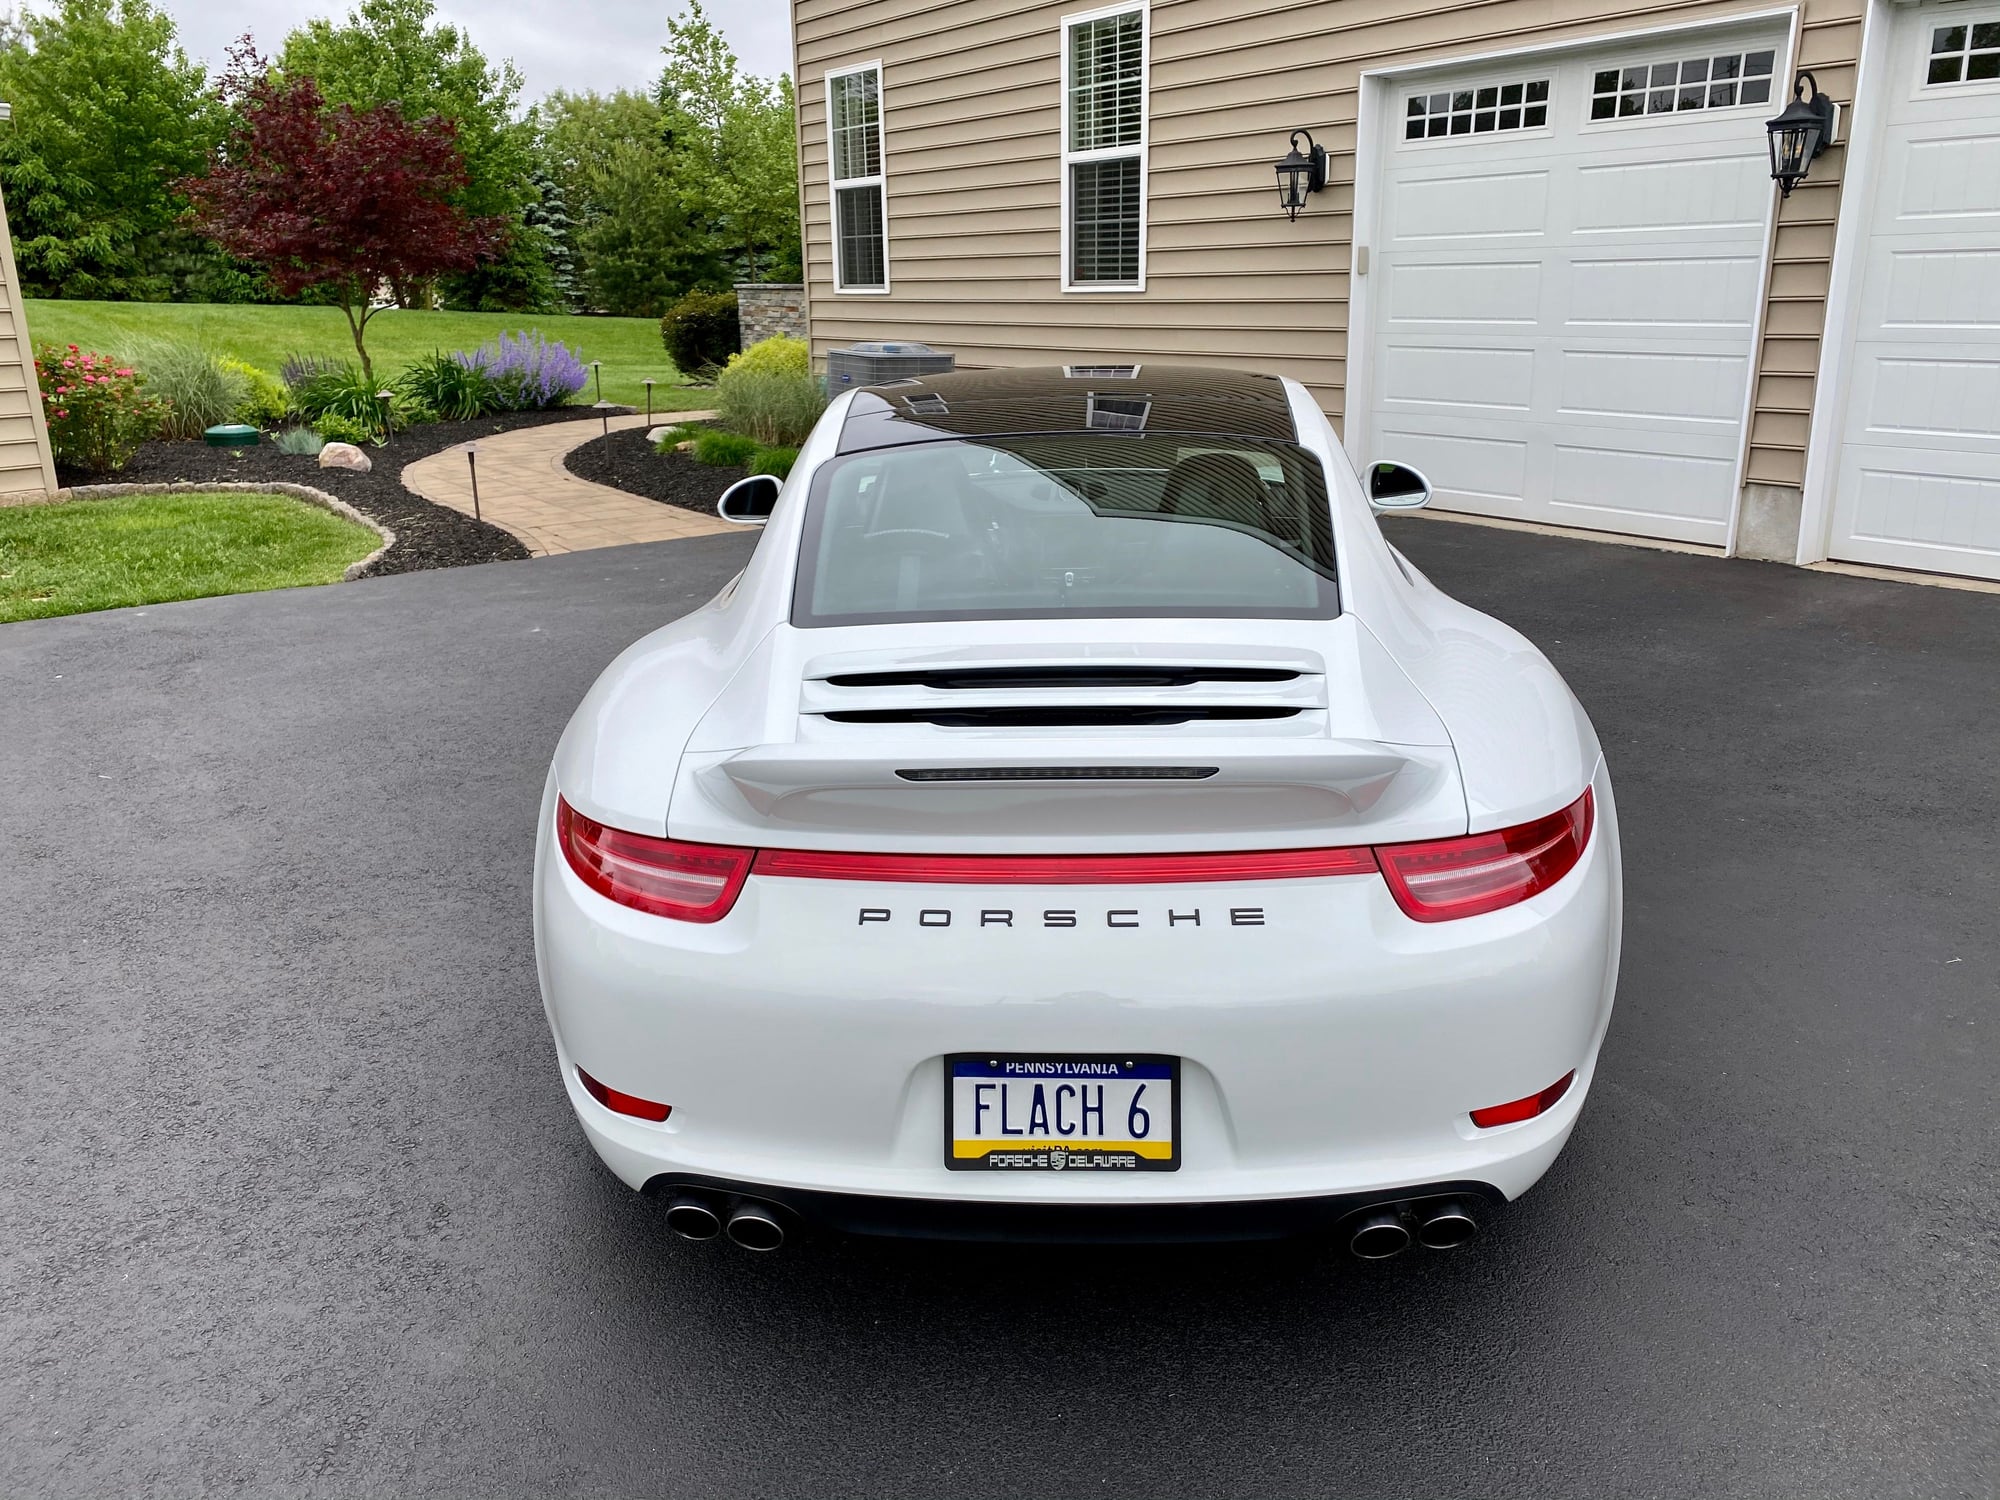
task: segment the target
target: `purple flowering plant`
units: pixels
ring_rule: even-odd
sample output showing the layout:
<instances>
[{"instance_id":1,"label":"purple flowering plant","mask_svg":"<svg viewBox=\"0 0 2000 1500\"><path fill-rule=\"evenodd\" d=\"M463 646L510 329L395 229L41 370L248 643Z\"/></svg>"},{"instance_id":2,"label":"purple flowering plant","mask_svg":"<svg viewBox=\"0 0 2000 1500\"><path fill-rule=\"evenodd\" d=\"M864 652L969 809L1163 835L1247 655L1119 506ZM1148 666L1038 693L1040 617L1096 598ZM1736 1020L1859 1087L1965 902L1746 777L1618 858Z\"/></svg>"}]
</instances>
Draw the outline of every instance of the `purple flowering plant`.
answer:
<instances>
[{"instance_id":1,"label":"purple flowering plant","mask_svg":"<svg viewBox=\"0 0 2000 1500\"><path fill-rule=\"evenodd\" d=\"M560 341L549 341L539 332L505 333L470 353L459 353L454 357L468 369L480 371L492 383L502 410L537 410L562 405L583 389L588 379L586 366L577 354Z\"/></svg>"}]
</instances>

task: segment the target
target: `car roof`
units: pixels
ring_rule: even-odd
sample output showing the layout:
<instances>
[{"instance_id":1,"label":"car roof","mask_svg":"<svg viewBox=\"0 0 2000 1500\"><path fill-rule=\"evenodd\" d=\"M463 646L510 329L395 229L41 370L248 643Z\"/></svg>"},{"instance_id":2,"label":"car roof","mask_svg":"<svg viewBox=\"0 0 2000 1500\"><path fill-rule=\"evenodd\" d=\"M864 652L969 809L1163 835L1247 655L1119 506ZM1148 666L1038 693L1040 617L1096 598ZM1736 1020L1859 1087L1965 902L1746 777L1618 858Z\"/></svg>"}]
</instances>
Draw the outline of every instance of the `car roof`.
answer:
<instances>
[{"instance_id":1,"label":"car roof","mask_svg":"<svg viewBox=\"0 0 2000 1500\"><path fill-rule=\"evenodd\" d=\"M866 387L854 393L837 448L844 453L950 438L1040 433L1134 432L1223 436L1292 442L1298 437L1284 382L1276 377L1234 370L1182 365L1097 363L1047 367L994 369L920 377Z\"/></svg>"}]
</instances>

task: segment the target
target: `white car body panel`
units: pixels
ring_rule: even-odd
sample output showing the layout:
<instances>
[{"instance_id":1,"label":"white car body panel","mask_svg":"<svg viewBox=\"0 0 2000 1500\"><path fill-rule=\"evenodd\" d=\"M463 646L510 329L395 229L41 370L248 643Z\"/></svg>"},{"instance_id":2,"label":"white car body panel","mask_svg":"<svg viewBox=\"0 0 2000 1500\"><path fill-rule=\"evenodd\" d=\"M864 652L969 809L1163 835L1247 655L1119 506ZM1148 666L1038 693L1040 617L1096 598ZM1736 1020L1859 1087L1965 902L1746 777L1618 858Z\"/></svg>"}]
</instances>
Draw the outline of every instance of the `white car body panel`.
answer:
<instances>
[{"instance_id":1,"label":"white car body panel","mask_svg":"<svg viewBox=\"0 0 2000 1500\"><path fill-rule=\"evenodd\" d=\"M1525 637L1441 594L1388 547L1328 422L1301 387L1285 383L1299 441L1325 468L1341 577L1335 619L1051 619L796 627L790 621L796 561L815 471L834 456L853 393L836 400L803 450L744 573L708 606L640 640L605 668L561 738L540 815L534 911L542 991L571 1101L595 1150L632 1187L680 1175L834 1193L997 1203L1208 1203L1393 1192L1420 1183L1479 1181L1510 1199L1535 1182L1564 1144L1584 1102L1615 994L1622 902L1616 810L1596 735L1562 678ZM1504 910L1436 924L1409 920L1379 875L1150 886L911 885L751 876L732 910L711 925L674 921L615 904L580 881L553 839L557 799L611 827L695 842L763 848L948 855L1188 853L1398 843L1509 828L1566 807L1590 787L1596 828L1579 865L1552 888ZM982 1050L1028 1053L1160 1052L1183 1059L1180 1171L1095 1175L948 1171L939 1148L948 1053ZM922 705L931 687L829 688L827 678L858 672L1052 663L1191 663L1281 666L1295 681L1205 686L1203 701L1283 702L1297 715L1227 729L995 731L826 721L827 704ZM896 766L1019 766L1049 762L1214 765L1201 783L909 784ZM1520 1124L1477 1130L1467 1111L1531 1095L1574 1069L1577 1081L1552 1109ZM661 1125L611 1112L582 1089L579 1066L613 1088L674 1106ZM951 700L1006 707L1033 697L1000 687ZM1120 700L1169 705L1189 690L1166 686ZM1073 929L1032 925L1048 909L1082 913ZM1167 908L1202 911L1201 924L1164 925ZM977 925L973 914L1016 912L1021 925Z\"/></svg>"}]
</instances>

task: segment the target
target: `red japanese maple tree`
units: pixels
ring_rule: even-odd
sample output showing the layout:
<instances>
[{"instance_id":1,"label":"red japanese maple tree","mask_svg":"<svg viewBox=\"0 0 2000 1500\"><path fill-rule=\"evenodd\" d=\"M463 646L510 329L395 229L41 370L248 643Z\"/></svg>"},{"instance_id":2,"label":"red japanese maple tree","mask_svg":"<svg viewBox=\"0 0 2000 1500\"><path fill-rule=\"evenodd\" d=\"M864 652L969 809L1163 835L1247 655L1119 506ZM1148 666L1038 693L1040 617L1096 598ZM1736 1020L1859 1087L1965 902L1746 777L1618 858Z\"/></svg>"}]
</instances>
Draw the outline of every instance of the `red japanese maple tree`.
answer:
<instances>
[{"instance_id":1,"label":"red japanese maple tree","mask_svg":"<svg viewBox=\"0 0 2000 1500\"><path fill-rule=\"evenodd\" d=\"M231 254L262 267L276 290L289 296L314 287L327 290L347 316L363 372L374 380L364 336L379 291L470 268L504 247L505 219L471 217L450 200L467 182L453 122L434 116L411 122L393 102L366 109L326 105L313 78L276 76L246 48L238 48L223 86L239 120L203 176L183 183L196 225Z\"/></svg>"}]
</instances>

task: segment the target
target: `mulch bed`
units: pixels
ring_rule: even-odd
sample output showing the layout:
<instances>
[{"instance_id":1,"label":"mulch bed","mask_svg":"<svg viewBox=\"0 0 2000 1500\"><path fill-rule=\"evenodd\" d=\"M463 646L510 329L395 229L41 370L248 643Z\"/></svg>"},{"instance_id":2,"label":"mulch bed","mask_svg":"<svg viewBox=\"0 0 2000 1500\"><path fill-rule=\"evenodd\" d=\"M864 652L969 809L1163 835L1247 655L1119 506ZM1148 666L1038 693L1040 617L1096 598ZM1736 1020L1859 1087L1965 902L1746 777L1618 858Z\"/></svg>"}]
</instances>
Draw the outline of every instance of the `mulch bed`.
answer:
<instances>
[{"instance_id":1,"label":"mulch bed","mask_svg":"<svg viewBox=\"0 0 2000 1500\"><path fill-rule=\"evenodd\" d=\"M743 467L709 467L682 453L656 454L647 439L645 428L632 428L584 443L565 456L565 466L577 477L677 507L714 516L715 503L725 489L746 475Z\"/></svg>"},{"instance_id":2,"label":"mulch bed","mask_svg":"<svg viewBox=\"0 0 2000 1500\"><path fill-rule=\"evenodd\" d=\"M396 544L369 570L373 576L527 558L527 549L509 533L456 510L421 499L403 487L399 477L405 465L459 443L515 429L561 421L596 420L589 408L566 408L552 411L517 413L471 421L426 424L397 434L386 446L364 448L374 467L366 474L317 467L317 458L282 454L267 440L249 449L214 449L201 442L147 442L123 469L99 476L58 471L61 484L280 481L312 486L333 495L396 532Z\"/></svg>"}]
</instances>

